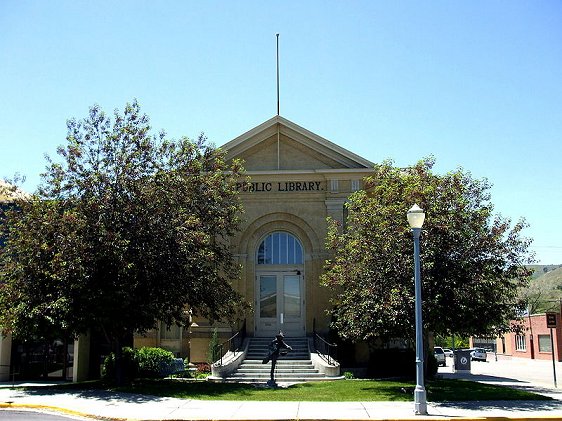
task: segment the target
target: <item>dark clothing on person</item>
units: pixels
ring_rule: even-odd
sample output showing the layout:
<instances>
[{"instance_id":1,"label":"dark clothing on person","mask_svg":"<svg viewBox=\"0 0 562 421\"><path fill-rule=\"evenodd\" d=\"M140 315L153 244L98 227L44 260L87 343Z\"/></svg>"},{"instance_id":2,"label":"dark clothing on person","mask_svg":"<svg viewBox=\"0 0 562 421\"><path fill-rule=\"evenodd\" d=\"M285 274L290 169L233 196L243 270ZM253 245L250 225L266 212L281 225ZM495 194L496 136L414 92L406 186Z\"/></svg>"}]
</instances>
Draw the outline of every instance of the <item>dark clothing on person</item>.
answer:
<instances>
[{"instance_id":1,"label":"dark clothing on person","mask_svg":"<svg viewBox=\"0 0 562 421\"><path fill-rule=\"evenodd\" d=\"M285 354L287 353L282 351L284 350L290 351L293 348L284 342L284 337L282 334L278 334L274 340L270 343L269 348L269 353L267 357L261 362L265 364L271 360L272 364L270 374L271 380L269 381L274 382L274 373L277 360L281 354Z\"/></svg>"}]
</instances>

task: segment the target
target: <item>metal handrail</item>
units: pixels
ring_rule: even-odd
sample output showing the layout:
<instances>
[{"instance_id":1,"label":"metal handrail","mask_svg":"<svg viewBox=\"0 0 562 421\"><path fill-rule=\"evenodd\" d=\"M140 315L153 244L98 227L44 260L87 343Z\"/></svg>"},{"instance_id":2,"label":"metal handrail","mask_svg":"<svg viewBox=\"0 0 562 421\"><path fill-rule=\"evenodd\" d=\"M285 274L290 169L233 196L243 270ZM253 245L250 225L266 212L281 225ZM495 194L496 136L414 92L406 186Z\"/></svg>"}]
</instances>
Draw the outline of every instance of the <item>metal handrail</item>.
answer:
<instances>
[{"instance_id":1,"label":"metal handrail","mask_svg":"<svg viewBox=\"0 0 562 421\"><path fill-rule=\"evenodd\" d=\"M337 344L330 343L323 338L319 334L315 332L313 337L314 341L314 346L318 354L319 355L324 357L329 365L336 365L337 355Z\"/></svg>"},{"instance_id":2,"label":"metal handrail","mask_svg":"<svg viewBox=\"0 0 562 421\"><path fill-rule=\"evenodd\" d=\"M215 361L219 360L220 361L219 365L222 366L223 364L223 358L225 354L224 350L226 346L227 351L236 352L241 348L243 343L246 336L246 320L244 320L241 328L234 335L224 342L215 346L214 351L213 360ZM220 358L216 357L220 355Z\"/></svg>"},{"instance_id":3,"label":"metal handrail","mask_svg":"<svg viewBox=\"0 0 562 421\"><path fill-rule=\"evenodd\" d=\"M329 365L336 365L337 355L337 344L330 343L324 339L321 335L316 332L316 319L313 319L313 339L314 347L318 354L324 358Z\"/></svg>"}]
</instances>

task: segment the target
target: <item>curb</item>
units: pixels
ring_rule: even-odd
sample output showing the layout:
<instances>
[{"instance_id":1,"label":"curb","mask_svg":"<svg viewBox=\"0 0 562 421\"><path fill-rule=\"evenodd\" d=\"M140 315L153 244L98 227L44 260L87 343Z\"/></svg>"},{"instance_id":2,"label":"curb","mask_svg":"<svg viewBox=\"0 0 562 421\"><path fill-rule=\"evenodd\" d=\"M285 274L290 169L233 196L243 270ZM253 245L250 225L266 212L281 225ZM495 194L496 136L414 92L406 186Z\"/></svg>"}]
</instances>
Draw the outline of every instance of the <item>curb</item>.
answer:
<instances>
[{"instance_id":1,"label":"curb","mask_svg":"<svg viewBox=\"0 0 562 421\"><path fill-rule=\"evenodd\" d=\"M484 416L474 417L427 415L406 417L368 418L355 418L351 419L337 418L299 418L277 419L253 419L249 418L239 419L201 419L199 420L218 421L562 421L562 417L558 416L527 416L523 417L519 416L514 417L506 416L492 416L488 417ZM36 404L27 404L11 403L0 403L0 409L24 409L48 411L62 413L68 415L107 421L158 421L153 419L141 419L99 416L55 406ZM187 419L165 419L165 421L177 421L194 420L187 417Z\"/></svg>"},{"instance_id":2,"label":"curb","mask_svg":"<svg viewBox=\"0 0 562 421\"><path fill-rule=\"evenodd\" d=\"M62 413L68 415L77 416L85 418L90 418L99 420L116 421L131 421L126 418L118 418L110 417L112 418L98 416L81 412L60 407L46 405L36 404L3 403L0 403L0 409L30 409L48 411Z\"/></svg>"}]
</instances>

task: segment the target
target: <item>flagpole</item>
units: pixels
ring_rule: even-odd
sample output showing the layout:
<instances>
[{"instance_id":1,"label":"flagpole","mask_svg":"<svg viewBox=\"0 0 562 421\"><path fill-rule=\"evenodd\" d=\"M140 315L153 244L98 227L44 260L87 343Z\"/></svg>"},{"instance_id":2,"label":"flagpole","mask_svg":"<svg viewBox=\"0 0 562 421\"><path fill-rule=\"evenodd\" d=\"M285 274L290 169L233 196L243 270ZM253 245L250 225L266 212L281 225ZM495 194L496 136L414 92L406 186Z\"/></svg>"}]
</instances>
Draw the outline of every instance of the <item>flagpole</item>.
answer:
<instances>
[{"instance_id":1,"label":"flagpole","mask_svg":"<svg viewBox=\"0 0 562 421\"><path fill-rule=\"evenodd\" d=\"M277 42L277 114L279 117L280 113L280 99L279 80L279 33L276 34Z\"/></svg>"},{"instance_id":2,"label":"flagpole","mask_svg":"<svg viewBox=\"0 0 562 421\"><path fill-rule=\"evenodd\" d=\"M280 114L280 104L279 81L279 33L276 34L277 44L277 116L281 115ZM277 168L279 171L280 167L280 143L279 122L277 122Z\"/></svg>"}]
</instances>

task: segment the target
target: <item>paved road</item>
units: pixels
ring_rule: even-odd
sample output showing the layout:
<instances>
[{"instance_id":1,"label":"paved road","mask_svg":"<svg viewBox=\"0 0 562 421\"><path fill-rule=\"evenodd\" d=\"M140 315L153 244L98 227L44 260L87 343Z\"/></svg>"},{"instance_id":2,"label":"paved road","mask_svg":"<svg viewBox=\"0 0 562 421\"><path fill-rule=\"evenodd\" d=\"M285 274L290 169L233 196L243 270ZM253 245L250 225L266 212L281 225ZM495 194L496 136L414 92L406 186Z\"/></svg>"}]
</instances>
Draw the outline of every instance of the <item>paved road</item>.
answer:
<instances>
[{"instance_id":1,"label":"paved road","mask_svg":"<svg viewBox=\"0 0 562 421\"><path fill-rule=\"evenodd\" d=\"M77 417L58 414L54 414L43 412L39 412L24 410L14 410L2 409L0 412L0 421L22 421L26 420L35 421L52 421L87 420L91 420L91 418Z\"/></svg>"},{"instance_id":2,"label":"paved road","mask_svg":"<svg viewBox=\"0 0 562 421\"><path fill-rule=\"evenodd\" d=\"M515 358L502 356L498 356L496 361L494 354L488 354L488 361L484 362L472 361L471 366L471 372L461 376L459 372L452 374L452 358L447 358L448 367L440 367L438 371L444 377L462 377L493 384L495 383L533 391L550 396L556 399L562 400L562 362L556 362L557 383L558 387L554 388L553 373L553 366L552 361L546 360L533 360L522 358Z\"/></svg>"}]
</instances>

